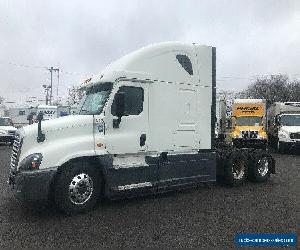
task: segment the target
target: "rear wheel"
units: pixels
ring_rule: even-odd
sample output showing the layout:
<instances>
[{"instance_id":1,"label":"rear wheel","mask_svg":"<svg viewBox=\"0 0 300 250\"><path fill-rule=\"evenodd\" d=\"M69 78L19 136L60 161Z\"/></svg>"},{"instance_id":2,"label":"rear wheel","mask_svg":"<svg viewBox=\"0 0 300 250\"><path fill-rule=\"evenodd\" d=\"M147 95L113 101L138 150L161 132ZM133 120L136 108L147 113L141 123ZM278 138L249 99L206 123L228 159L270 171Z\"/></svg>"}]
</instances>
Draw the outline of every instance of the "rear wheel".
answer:
<instances>
[{"instance_id":1,"label":"rear wheel","mask_svg":"<svg viewBox=\"0 0 300 250\"><path fill-rule=\"evenodd\" d=\"M67 214L74 214L88 211L94 207L98 199L100 198L102 183L101 175L97 169L85 162L79 162L70 164L64 169L61 172L57 177L55 184L54 196L55 198L55 203L58 208Z\"/></svg>"},{"instance_id":2,"label":"rear wheel","mask_svg":"<svg viewBox=\"0 0 300 250\"><path fill-rule=\"evenodd\" d=\"M246 178L247 172L246 162L246 158L244 155L242 150L238 150L240 151L236 151L232 152L227 161L225 165L225 183L231 186L239 186L243 184Z\"/></svg>"}]
</instances>

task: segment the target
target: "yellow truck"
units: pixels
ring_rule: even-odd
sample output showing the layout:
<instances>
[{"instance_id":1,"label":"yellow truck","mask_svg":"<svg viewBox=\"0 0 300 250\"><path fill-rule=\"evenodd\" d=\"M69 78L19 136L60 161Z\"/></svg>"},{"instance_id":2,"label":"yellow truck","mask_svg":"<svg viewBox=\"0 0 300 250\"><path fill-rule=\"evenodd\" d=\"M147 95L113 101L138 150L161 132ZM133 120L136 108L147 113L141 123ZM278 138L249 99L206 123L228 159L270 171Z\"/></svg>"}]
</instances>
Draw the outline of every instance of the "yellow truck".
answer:
<instances>
[{"instance_id":1,"label":"yellow truck","mask_svg":"<svg viewBox=\"0 0 300 250\"><path fill-rule=\"evenodd\" d=\"M266 121L266 101L263 99L236 99L233 101L232 112L232 127L233 129L231 133L232 142L233 146L241 148L246 148L250 147L257 148L266 148L267 144Z\"/></svg>"}]
</instances>

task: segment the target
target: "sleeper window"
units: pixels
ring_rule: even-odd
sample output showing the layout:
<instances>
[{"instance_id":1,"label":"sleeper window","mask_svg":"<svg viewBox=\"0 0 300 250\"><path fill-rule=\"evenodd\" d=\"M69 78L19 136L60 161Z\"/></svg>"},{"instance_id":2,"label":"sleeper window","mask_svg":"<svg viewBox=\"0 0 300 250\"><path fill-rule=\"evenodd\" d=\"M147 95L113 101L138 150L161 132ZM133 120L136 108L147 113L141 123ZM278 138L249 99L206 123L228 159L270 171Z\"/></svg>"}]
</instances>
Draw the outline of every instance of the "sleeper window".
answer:
<instances>
[{"instance_id":1,"label":"sleeper window","mask_svg":"<svg viewBox=\"0 0 300 250\"><path fill-rule=\"evenodd\" d=\"M193 71L192 64L188 56L179 54L175 56L177 57L176 58L180 64L188 73L188 74L193 75Z\"/></svg>"}]
</instances>

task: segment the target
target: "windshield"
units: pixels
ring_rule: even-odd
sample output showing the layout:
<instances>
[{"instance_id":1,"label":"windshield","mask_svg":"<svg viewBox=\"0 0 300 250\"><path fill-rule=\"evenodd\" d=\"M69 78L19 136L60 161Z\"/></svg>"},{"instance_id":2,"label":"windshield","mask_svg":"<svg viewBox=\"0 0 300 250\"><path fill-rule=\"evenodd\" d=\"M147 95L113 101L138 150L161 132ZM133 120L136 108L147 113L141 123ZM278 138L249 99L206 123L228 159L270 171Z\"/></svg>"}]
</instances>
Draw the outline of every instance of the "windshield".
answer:
<instances>
[{"instance_id":1,"label":"windshield","mask_svg":"<svg viewBox=\"0 0 300 250\"><path fill-rule=\"evenodd\" d=\"M283 126L300 126L300 115L282 115L280 118L280 124Z\"/></svg>"},{"instance_id":2,"label":"windshield","mask_svg":"<svg viewBox=\"0 0 300 250\"><path fill-rule=\"evenodd\" d=\"M82 115L92 115L99 114L102 112L104 105L105 105L108 98L112 89L113 84L111 83L105 83L101 84L91 88L91 89L87 90L86 94L83 98L83 99L79 108L79 114Z\"/></svg>"},{"instance_id":3,"label":"windshield","mask_svg":"<svg viewBox=\"0 0 300 250\"><path fill-rule=\"evenodd\" d=\"M11 119L9 118L1 118L0 116L0 126L11 126L12 124Z\"/></svg>"},{"instance_id":4,"label":"windshield","mask_svg":"<svg viewBox=\"0 0 300 250\"><path fill-rule=\"evenodd\" d=\"M262 117L237 117L236 120L236 125L239 126L262 126Z\"/></svg>"}]
</instances>

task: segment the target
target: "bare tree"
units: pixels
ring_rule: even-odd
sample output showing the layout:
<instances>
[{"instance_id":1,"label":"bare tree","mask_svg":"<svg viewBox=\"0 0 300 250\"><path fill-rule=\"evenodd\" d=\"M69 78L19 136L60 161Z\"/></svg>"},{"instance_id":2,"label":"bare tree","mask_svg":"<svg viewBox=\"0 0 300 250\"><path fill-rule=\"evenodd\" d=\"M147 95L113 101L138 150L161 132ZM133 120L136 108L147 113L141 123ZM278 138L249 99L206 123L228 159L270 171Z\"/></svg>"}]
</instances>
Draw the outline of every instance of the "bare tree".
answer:
<instances>
[{"instance_id":1,"label":"bare tree","mask_svg":"<svg viewBox=\"0 0 300 250\"><path fill-rule=\"evenodd\" d=\"M298 101L300 96L299 92L300 90L300 86L299 81L290 82L288 76L280 74L278 75L273 75L265 77L258 77L253 83L249 85L247 89L239 94L245 98L251 98L266 99L267 105L268 106L275 102Z\"/></svg>"},{"instance_id":2,"label":"bare tree","mask_svg":"<svg viewBox=\"0 0 300 250\"><path fill-rule=\"evenodd\" d=\"M295 80L289 84L289 91L290 101L300 101L300 80Z\"/></svg>"},{"instance_id":3,"label":"bare tree","mask_svg":"<svg viewBox=\"0 0 300 250\"><path fill-rule=\"evenodd\" d=\"M239 93L237 91L231 90L226 90L220 89L217 91L217 95L220 99L224 99L227 100L232 99L239 98Z\"/></svg>"},{"instance_id":4,"label":"bare tree","mask_svg":"<svg viewBox=\"0 0 300 250\"><path fill-rule=\"evenodd\" d=\"M73 87L69 89L68 94L67 100L68 104L68 105L72 106L74 105L78 105L84 94L84 93L80 88L73 86Z\"/></svg>"}]
</instances>

